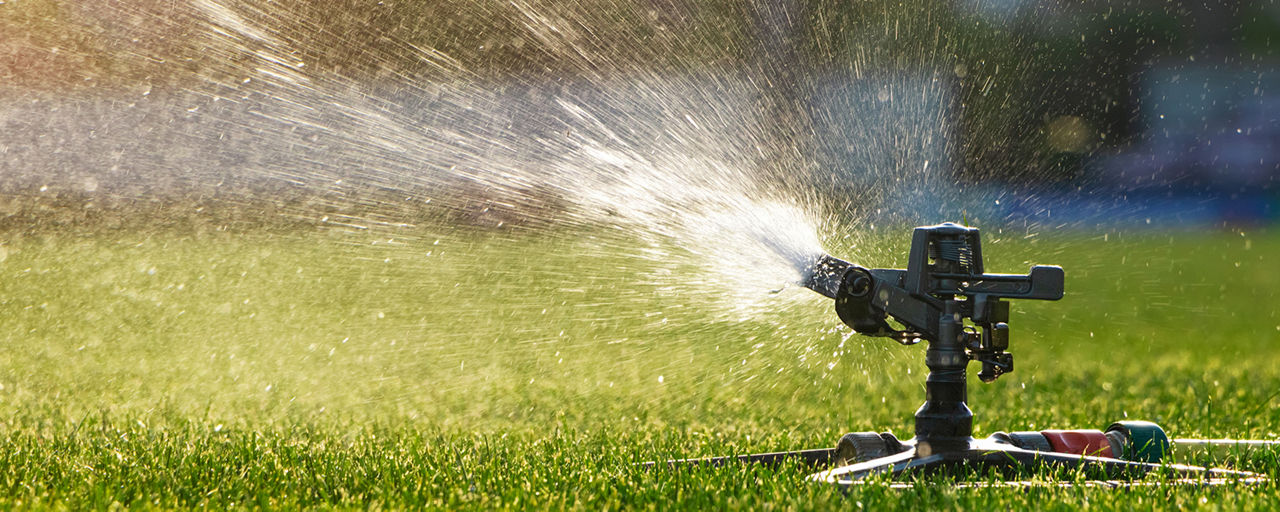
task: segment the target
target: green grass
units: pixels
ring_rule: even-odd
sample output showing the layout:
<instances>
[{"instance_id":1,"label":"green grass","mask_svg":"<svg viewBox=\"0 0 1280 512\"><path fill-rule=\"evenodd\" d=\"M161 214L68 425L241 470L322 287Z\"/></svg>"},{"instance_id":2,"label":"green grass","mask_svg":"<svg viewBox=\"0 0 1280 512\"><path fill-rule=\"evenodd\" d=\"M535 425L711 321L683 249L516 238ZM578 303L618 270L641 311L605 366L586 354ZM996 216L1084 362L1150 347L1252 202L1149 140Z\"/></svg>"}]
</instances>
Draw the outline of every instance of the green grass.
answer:
<instances>
[{"instance_id":1,"label":"green grass","mask_svg":"<svg viewBox=\"0 0 1280 512\"><path fill-rule=\"evenodd\" d=\"M49 508L336 507L751 509L836 508L1107 509L1166 508L1275 509L1280 499L1274 484L1218 488L963 490L935 484L904 491L871 484L845 496L833 488L805 483L803 470L750 467L649 472L634 465L645 460L828 446L845 431L890 429L906 437L922 393L922 348L847 336L825 300L803 290L787 290L760 303L779 306L737 316L713 275L670 265L616 239L600 243L580 233L527 237L420 230L395 234L173 232L62 233L9 239L0 252L0 429L0 506ZM1280 320L1276 306L1280 236L1263 233L1005 233L985 232L988 270L1017 272L1031 263L1058 263L1067 269L1068 297L1059 303L1015 303L1013 347L1018 369L992 385L970 383L978 431L1101 427L1124 417L1160 422L1174 437L1274 438L1280 430ZM905 231L832 251L877 267L904 264ZM1259 453L1224 462L1278 476L1277 453Z\"/></svg>"}]
</instances>

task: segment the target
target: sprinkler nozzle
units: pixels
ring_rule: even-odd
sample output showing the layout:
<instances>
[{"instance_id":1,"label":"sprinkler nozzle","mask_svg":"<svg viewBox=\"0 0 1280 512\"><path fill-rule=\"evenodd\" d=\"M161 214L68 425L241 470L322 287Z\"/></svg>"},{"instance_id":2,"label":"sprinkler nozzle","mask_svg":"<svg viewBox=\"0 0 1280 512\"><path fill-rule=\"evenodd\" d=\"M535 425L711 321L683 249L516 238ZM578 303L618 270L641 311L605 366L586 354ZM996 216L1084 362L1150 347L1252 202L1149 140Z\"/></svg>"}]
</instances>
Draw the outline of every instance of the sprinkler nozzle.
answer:
<instances>
[{"instance_id":1,"label":"sprinkler nozzle","mask_svg":"<svg viewBox=\"0 0 1280 512\"><path fill-rule=\"evenodd\" d=\"M812 262L803 269L800 284L826 297L833 299L837 298L841 283L845 275L855 265L828 255L824 254L814 258Z\"/></svg>"}]
</instances>

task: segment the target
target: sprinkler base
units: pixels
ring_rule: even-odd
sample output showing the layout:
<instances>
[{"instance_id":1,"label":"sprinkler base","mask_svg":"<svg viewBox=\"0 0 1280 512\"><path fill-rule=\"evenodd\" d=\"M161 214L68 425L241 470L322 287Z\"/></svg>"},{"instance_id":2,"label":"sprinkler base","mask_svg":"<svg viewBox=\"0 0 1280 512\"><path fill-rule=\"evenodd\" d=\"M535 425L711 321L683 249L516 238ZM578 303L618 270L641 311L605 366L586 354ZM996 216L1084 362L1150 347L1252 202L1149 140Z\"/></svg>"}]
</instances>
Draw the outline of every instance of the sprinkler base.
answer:
<instances>
[{"instance_id":1,"label":"sprinkler base","mask_svg":"<svg viewBox=\"0 0 1280 512\"><path fill-rule=\"evenodd\" d=\"M1007 476L1039 472L1046 469L1078 474L1087 480L1136 480L1153 473L1169 479L1255 479L1262 476L1251 472L1207 468L1185 465L1139 462L1107 457L1020 448L1002 440L998 434L990 438L971 440L967 449L926 454L917 446L892 455L854 463L819 472L810 476L811 480L839 485L845 487L880 477L896 479L905 477L956 474L972 474L975 470Z\"/></svg>"},{"instance_id":2,"label":"sprinkler base","mask_svg":"<svg viewBox=\"0 0 1280 512\"><path fill-rule=\"evenodd\" d=\"M1053 451L1048 443L1028 442L1043 434L1035 432L996 433L986 439L971 439L966 449L927 454L911 439L900 441L890 433L867 433L845 434L837 448L793 451L666 461L668 467L699 466L715 467L733 464L756 464L778 466L789 463L808 468L831 467L808 476L811 481L833 484L845 488L870 482L889 481L891 486L900 487L913 477L929 477L943 475L970 476L975 472L1001 477L995 480L956 482L962 486L997 486L1074 485L1108 487L1127 487L1135 485L1206 485L1265 483L1266 476L1253 472L1129 460L1112 457ZM1044 474L1045 470L1059 472L1051 475L1065 478L1042 480L1018 480L1019 475ZM1101 431L1071 431L1080 433L1093 432L1102 437Z\"/></svg>"}]
</instances>

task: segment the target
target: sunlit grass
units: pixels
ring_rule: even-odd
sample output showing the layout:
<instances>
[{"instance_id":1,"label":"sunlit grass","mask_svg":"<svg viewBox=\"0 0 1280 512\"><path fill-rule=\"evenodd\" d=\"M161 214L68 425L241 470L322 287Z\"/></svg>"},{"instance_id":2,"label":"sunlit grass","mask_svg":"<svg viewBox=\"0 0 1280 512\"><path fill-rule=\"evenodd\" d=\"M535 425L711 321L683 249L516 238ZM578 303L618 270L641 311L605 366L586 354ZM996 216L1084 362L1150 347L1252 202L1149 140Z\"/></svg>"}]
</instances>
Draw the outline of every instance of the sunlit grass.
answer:
<instances>
[{"instance_id":1,"label":"sunlit grass","mask_svg":"<svg viewBox=\"0 0 1280 512\"><path fill-rule=\"evenodd\" d=\"M382 506L389 507L741 509L830 507L1133 508L1196 506L1269 509L1280 505L1274 486L1113 491L1099 489L957 490L935 485L904 492L873 485L842 496L836 489L805 483L803 470L747 467L648 472L634 465L647 460L827 446L846 431L891 429L908 438L911 414L922 399L922 349L846 335L825 300L803 290L783 290L778 309L744 321L725 318L715 287L669 289L662 265L615 242L602 249L577 234L530 237L419 232L394 239L324 234L128 232L10 239L0 263L1 405L4 433L0 467L0 504L103 508L117 502L136 507ZM1273 438L1280 427L1275 391L1280 389L1280 321L1274 308L1280 237L1237 233L1041 233L1036 237L987 230L985 247L988 271L1021 272L1031 263L1058 263L1067 268L1068 297L1059 303L1014 304L1013 347L1018 369L992 385L970 384L978 431L1101 427L1121 418L1156 420L1176 437ZM897 233L835 253L863 255L870 266L902 265L906 239ZM1277 474L1274 452L1237 459L1237 466Z\"/></svg>"}]
</instances>

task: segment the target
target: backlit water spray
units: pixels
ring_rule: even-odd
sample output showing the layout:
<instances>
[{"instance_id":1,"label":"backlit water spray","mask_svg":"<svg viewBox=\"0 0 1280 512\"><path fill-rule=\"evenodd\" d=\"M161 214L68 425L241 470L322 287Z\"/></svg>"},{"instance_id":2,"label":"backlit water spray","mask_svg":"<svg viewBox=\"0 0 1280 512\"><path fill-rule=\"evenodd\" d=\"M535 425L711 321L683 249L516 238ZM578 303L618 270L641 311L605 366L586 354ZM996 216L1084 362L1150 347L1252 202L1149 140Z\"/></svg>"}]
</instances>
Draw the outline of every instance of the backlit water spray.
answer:
<instances>
[{"instance_id":1,"label":"backlit water spray","mask_svg":"<svg viewBox=\"0 0 1280 512\"><path fill-rule=\"evenodd\" d=\"M250 57L252 72L228 89L260 106L253 113L272 121L258 126L287 138L298 130L313 131L303 143L323 154L300 161L284 157L262 169L263 174L303 188L328 188L339 194L377 189L411 203L437 201L477 216L475 223L500 229L507 222L614 229L626 243L638 243L649 259L685 268L661 279L664 285L698 297L724 296L704 306L727 303L735 312L751 306L777 308L777 299L762 293L798 279L797 271L820 250L814 204L797 205L794 191L809 186L800 174L804 160L770 170L760 146L770 130L753 105L723 99L761 94L743 83L712 77L641 77L635 80L589 80L541 97L532 89L523 97L495 95L446 55L415 47L406 48L443 73L444 81L400 83L412 98L429 100L417 106L427 118L389 107L388 99L361 93L355 85L332 77L311 78L301 73L304 66L270 27L256 26L223 4L202 0L194 4L211 26L212 47L226 49L228 61ZM573 42L532 6L512 3L532 37L556 51L574 51ZM365 214L321 220L360 230L375 225L404 226L378 197ZM459 205L475 196L482 196L479 204ZM620 242L602 236L601 245Z\"/></svg>"},{"instance_id":2,"label":"backlit water spray","mask_svg":"<svg viewBox=\"0 0 1280 512\"><path fill-rule=\"evenodd\" d=\"M588 410L590 401L627 387L622 399L658 400L642 390L680 380L714 384L740 404L743 389L771 389L760 377L801 370L817 376L807 393L833 389L824 379L844 359L849 333L838 326L820 297L788 285L826 244L847 258L886 256L858 246L860 216L886 203L889 189L901 207L917 196L942 197L947 144L948 79L883 77L861 82L858 66L833 71L863 85L843 94L828 91L825 109L810 110L815 88L771 41L770 32L703 34L730 47L680 34L605 34L594 10L511 3L455 5L493 50L532 54L524 68L500 76L472 68L488 62L472 47L467 62L435 47L383 33L375 21L396 9L372 6L367 19L301 2L270 3L193 0L183 3L76 6L64 13L81 33L104 33L122 70L114 82L67 100L29 90L8 108L11 124L46 119L30 143L9 143L7 185L66 218L32 230L89 225L107 242L44 250L85 251L100 261L87 289L159 309L149 327L93 327L121 312L91 311L78 320L91 335L65 350L99 352L111 360L147 353L146 364L108 371L108 381L146 382L143 390L107 386L101 399L127 404L176 389L209 396L209 409L231 411L243 403L283 415L364 406L409 416L451 413L454 422ZM574 386L595 390L584 406L541 404L533 395ZM698 24L654 9L637 10L653 26L685 31ZM763 3L753 15L769 26L780 23Z\"/></svg>"}]
</instances>

